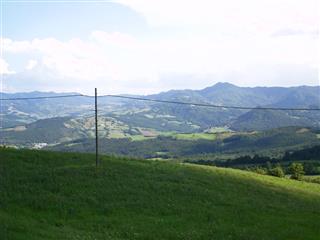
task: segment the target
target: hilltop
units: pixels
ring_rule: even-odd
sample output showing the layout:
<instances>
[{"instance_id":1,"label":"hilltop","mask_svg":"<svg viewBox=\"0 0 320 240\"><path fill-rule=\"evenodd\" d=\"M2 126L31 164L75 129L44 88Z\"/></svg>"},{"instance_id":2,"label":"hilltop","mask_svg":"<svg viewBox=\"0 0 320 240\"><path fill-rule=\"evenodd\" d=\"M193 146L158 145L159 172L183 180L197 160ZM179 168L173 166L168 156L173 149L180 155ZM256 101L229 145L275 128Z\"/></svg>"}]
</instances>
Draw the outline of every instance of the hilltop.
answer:
<instances>
[{"instance_id":1,"label":"hilltop","mask_svg":"<svg viewBox=\"0 0 320 240\"><path fill-rule=\"evenodd\" d=\"M255 108L251 110L224 108L220 107L214 108L196 107L192 105L182 105L105 97L98 99L98 122L99 134L103 147L100 151L122 155L128 155L122 146L126 146L135 157L144 157L148 158L159 157L156 153L170 157L175 156L170 149L169 142L185 151L179 151L179 157L196 154L188 140L194 140L193 145L200 144L204 154L217 153L220 148L224 152L248 153L248 146L255 151L261 151L267 145L267 151L273 147L269 144L273 138L281 139L281 145L287 148L293 149L316 144L320 141L319 129L320 111L259 110L255 107L292 108L298 108L309 109L320 108L320 86L278 87L241 87L228 83L218 83L212 86L199 90L174 90L146 96L134 96L164 101L189 102L229 106L250 107ZM70 98L38 99L10 101L4 101L0 107L3 113L0 133L3 145L18 147L39 148L47 146L56 150L71 151L93 151L92 145L95 134L94 102L92 98L78 96ZM10 98L57 97L61 95L77 95L77 93L30 92L26 93L3 94L3 98ZM296 128L308 128L313 134L308 139L300 134L296 134ZM256 147L255 142L259 142L261 147ZM267 139L270 134L270 130L275 133ZM291 129L292 133L282 129ZM282 153L288 149L279 149ZM178 144L171 140L178 139ZM144 142L140 140L153 140L148 142ZM143 153L138 149L146 149ZM122 148L117 147L120 142ZM291 144L293 137L295 142ZM274 148L280 148L274 144Z\"/></svg>"},{"instance_id":2,"label":"hilltop","mask_svg":"<svg viewBox=\"0 0 320 240\"><path fill-rule=\"evenodd\" d=\"M217 108L197 108L193 106L180 106L169 104L162 104L107 97L99 99L99 112L101 116L107 116L130 127L152 128L158 131L189 131L193 132L213 127L222 127L226 126L234 130L247 130L250 126L250 130L270 129L275 127L298 126L319 127L320 112L268 111L268 117L274 121L265 121L264 111ZM228 83L218 83L214 85L201 90L173 90L142 97L147 98L170 101L178 101L229 106L249 107L304 108L320 108L320 86L280 87L241 87ZM7 128L27 124L40 119L56 117L80 117L92 115L93 105L93 99L82 97L73 97L75 98L30 100L18 101L4 101L0 107L4 113L2 127ZM68 95L73 93L32 92L28 93L17 93L11 94L3 93L3 98L31 97ZM249 127L246 122L250 123Z\"/></svg>"},{"instance_id":3,"label":"hilltop","mask_svg":"<svg viewBox=\"0 0 320 240\"><path fill-rule=\"evenodd\" d=\"M94 166L94 156L89 154L61 153L39 151L2 149L0 151L0 181L1 185L0 198L0 239L9 239L125 239L264 239L301 239L305 240L318 239L320 233L318 225L320 218L320 185L259 175L245 171L187 164L178 164L159 161L149 161L109 157L105 156L101 157L101 165L97 170Z\"/></svg>"}]
</instances>

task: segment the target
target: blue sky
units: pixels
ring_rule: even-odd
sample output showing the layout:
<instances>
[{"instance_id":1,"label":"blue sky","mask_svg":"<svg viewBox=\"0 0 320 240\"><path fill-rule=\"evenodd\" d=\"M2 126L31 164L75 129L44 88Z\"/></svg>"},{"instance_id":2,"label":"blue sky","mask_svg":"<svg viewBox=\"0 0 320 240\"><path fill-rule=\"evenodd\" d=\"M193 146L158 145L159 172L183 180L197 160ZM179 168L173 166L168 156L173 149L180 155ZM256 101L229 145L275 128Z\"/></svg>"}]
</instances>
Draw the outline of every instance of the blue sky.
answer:
<instances>
[{"instance_id":1,"label":"blue sky","mask_svg":"<svg viewBox=\"0 0 320 240\"><path fill-rule=\"evenodd\" d=\"M142 34L146 31L148 27L144 18L140 15L128 7L120 4L111 2L101 3L44 3L4 3L3 9L4 29L4 36L18 40L31 40L34 38L43 38L54 37L60 40L66 40L77 37L86 39L91 31L97 29L109 32L126 32L132 34Z\"/></svg>"},{"instance_id":2,"label":"blue sky","mask_svg":"<svg viewBox=\"0 0 320 240\"><path fill-rule=\"evenodd\" d=\"M223 80L242 86L278 86L319 85L319 17L317 0L227 0L223 1L207 0L190 1L174 0L122 0L90 2L69 1L65 2L10 1L3 1L3 35L1 40L2 54L0 61L0 71L3 77L2 91L68 91L91 92L93 87L98 87L104 93L122 93L145 94L168 90L190 88L199 89Z\"/></svg>"}]
</instances>

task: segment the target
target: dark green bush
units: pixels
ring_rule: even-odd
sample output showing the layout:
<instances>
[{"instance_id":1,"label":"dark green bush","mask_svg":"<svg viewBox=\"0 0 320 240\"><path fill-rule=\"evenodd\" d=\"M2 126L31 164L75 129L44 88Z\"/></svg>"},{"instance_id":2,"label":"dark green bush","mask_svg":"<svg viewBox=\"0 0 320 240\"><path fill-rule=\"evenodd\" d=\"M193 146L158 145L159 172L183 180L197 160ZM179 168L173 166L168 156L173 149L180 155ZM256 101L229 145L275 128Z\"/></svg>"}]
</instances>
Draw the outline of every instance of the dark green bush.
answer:
<instances>
[{"instance_id":1,"label":"dark green bush","mask_svg":"<svg viewBox=\"0 0 320 240\"><path fill-rule=\"evenodd\" d=\"M269 172L270 175L282 178L286 175L285 174L282 167L279 165L278 165L275 167L270 169Z\"/></svg>"},{"instance_id":2,"label":"dark green bush","mask_svg":"<svg viewBox=\"0 0 320 240\"><path fill-rule=\"evenodd\" d=\"M288 170L291 175L291 179L302 180L302 179L304 175L305 174L303 165L300 163L295 163L295 162L290 165Z\"/></svg>"}]
</instances>

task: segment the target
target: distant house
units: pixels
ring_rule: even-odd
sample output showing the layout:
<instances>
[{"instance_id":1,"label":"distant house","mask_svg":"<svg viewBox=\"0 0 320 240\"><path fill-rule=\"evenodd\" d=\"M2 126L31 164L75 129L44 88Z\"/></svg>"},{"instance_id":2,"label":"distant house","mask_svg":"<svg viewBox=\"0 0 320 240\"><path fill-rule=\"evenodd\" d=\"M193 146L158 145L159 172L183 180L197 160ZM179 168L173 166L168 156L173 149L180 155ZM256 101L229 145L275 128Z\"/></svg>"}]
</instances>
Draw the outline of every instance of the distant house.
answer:
<instances>
[{"instance_id":1,"label":"distant house","mask_svg":"<svg viewBox=\"0 0 320 240\"><path fill-rule=\"evenodd\" d=\"M45 143L34 143L33 147L31 148L36 149L41 149L47 146L49 144Z\"/></svg>"}]
</instances>

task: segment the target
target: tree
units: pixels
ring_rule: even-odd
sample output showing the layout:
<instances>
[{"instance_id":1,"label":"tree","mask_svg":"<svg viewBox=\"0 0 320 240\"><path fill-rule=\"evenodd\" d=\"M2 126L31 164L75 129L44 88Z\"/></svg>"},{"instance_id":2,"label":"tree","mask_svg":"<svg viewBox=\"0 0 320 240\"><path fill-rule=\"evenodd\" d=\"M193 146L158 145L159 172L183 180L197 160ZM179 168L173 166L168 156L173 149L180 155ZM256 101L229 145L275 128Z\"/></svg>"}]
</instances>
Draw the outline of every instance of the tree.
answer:
<instances>
[{"instance_id":1,"label":"tree","mask_svg":"<svg viewBox=\"0 0 320 240\"><path fill-rule=\"evenodd\" d=\"M310 162L305 163L303 165L305 174L308 175L319 175L320 173L320 169L316 163Z\"/></svg>"},{"instance_id":2,"label":"tree","mask_svg":"<svg viewBox=\"0 0 320 240\"><path fill-rule=\"evenodd\" d=\"M252 170L252 171L259 174L266 175L267 174L267 170L261 167L257 167Z\"/></svg>"},{"instance_id":3,"label":"tree","mask_svg":"<svg viewBox=\"0 0 320 240\"><path fill-rule=\"evenodd\" d=\"M270 172L272 168L272 165L269 160L268 162L267 160L266 165L267 171Z\"/></svg>"},{"instance_id":4,"label":"tree","mask_svg":"<svg viewBox=\"0 0 320 240\"><path fill-rule=\"evenodd\" d=\"M285 174L280 164L279 164L273 168L269 170L269 173L270 175L282 178L286 175Z\"/></svg>"},{"instance_id":5,"label":"tree","mask_svg":"<svg viewBox=\"0 0 320 240\"><path fill-rule=\"evenodd\" d=\"M296 162L292 163L289 167L289 171L291 175L291 179L302 180L302 179L304 175L305 174L303 165L300 163L294 163Z\"/></svg>"}]
</instances>

